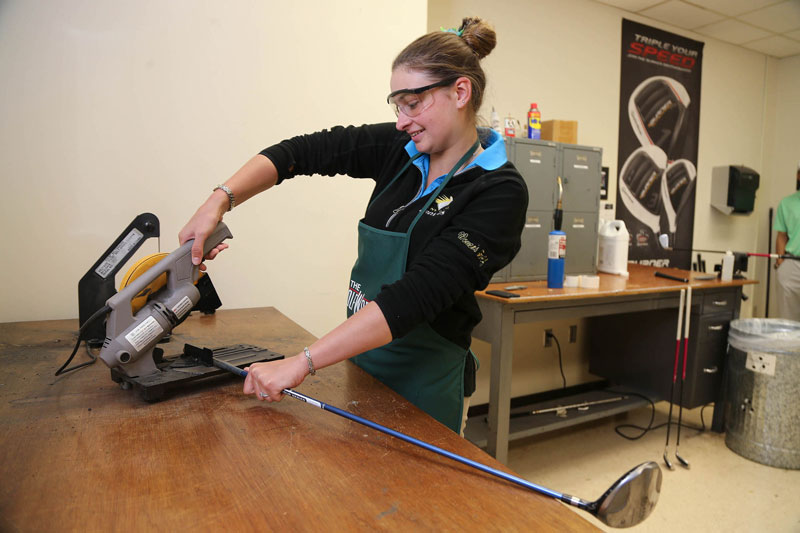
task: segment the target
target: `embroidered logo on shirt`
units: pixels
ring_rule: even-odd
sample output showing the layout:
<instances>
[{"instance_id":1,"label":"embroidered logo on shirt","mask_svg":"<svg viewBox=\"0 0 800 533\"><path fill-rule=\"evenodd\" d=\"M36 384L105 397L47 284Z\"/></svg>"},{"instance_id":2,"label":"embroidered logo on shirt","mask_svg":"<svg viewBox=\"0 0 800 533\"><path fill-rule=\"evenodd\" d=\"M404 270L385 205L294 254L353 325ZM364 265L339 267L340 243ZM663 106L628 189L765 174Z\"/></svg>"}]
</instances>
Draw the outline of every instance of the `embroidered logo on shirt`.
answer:
<instances>
[{"instance_id":1,"label":"embroidered logo on shirt","mask_svg":"<svg viewBox=\"0 0 800 533\"><path fill-rule=\"evenodd\" d=\"M452 196L440 195L435 200L433 205L427 210L425 214L429 216L436 216L443 215L454 199Z\"/></svg>"},{"instance_id":2,"label":"embroidered logo on shirt","mask_svg":"<svg viewBox=\"0 0 800 533\"><path fill-rule=\"evenodd\" d=\"M458 235L458 239L469 249L475 253L481 267L487 262L488 258L485 251L477 245L473 243L469 240L469 234L465 232L460 232Z\"/></svg>"},{"instance_id":3,"label":"embroidered logo on shirt","mask_svg":"<svg viewBox=\"0 0 800 533\"><path fill-rule=\"evenodd\" d=\"M437 211L441 211L447 208L451 204L453 200L452 196L441 195L435 200L437 207Z\"/></svg>"}]
</instances>

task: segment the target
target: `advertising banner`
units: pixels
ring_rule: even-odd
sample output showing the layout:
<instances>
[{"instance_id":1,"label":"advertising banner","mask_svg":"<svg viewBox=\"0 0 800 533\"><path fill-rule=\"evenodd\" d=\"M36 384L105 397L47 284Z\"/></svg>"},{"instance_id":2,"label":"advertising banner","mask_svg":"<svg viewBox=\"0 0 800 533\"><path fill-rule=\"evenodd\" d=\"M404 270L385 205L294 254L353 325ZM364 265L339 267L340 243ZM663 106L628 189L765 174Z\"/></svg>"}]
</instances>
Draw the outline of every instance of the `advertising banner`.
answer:
<instances>
[{"instance_id":1,"label":"advertising banner","mask_svg":"<svg viewBox=\"0 0 800 533\"><path fill-rule=\"evenodd\" d=\"M690 268L693 233L697 166L699 119L703 43L635 22L623 19L622 30L617 198L616 218L624 221L630 235L629 261L661 267Z\"/></svg>"}]
</instances>

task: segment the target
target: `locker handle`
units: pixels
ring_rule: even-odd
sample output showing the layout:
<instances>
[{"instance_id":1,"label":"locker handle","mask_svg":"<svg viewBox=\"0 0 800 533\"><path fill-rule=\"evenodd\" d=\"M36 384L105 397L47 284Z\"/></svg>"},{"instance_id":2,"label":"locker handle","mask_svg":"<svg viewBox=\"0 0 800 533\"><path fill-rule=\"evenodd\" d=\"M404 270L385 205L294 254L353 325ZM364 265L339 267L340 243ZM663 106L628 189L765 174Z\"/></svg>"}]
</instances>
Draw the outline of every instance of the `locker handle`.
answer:
<instances>
[{"instance_id":1,"label":"locker handle","mask_svg":"<svg viewBox=\"0 0 800 533\"><path fill-rule=\"evenodd\" d=\"M714 374L718 372L718 367L714 366L714 367L707 368L703 368L703 373L710 374Z\"/></svg>"},{"instance_id":2,"label":"locker handle","mask_svg":"<svg viewBox=\"0 0 800 533\"><path fill-rule=\"evenodd\" d=\"M712 302L714 306L717 306L722 307L727 306L727 300L716 300Z\"/></svg>"},{"instance_id":3,"label":"locker handle","mask_svg":"<svg viewBox=\"0 0 800 533\"><path fill-rule=\"evenodd\" d=\"M713 331L721 331L725 328L724 327L723 325L716 325L714 326L710 326L709 325L708 330Z\"/></svg>"}]
</instances>

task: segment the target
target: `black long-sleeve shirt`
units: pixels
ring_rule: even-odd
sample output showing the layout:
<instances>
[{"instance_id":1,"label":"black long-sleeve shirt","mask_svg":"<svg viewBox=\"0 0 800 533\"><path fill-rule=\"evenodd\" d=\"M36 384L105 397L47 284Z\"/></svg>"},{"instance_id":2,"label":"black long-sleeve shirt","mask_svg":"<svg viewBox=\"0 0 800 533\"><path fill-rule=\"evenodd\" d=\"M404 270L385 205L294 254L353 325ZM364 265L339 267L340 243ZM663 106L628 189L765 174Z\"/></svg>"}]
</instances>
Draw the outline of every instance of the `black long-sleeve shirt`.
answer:
<instances>
[{"instance_id":1,"label":"black long-sleeve shirt","mask_svg":"<svg viewBox=\"0 0 800 533\"><path fill-rule=\"evenodd\" d=\"M382 288L375 300L384 315L394 338L402 337L420 323L428 322L435 331L455 344L468 348L471 341L471 332L481 318L474 292L485 288L493 274L510 262L521 246L520 235L525 222L528 194L524 181L513 165L509 162L490 172L476 165L452 177L437 199L420 219L412 232L405 274L397 281ZM420 191L421 171L413 165L376 201L371 203L410 159L405 147L409 140L407 133L397 131L393 123L356 127L338 127L288 139L261 152L275 164L279 174L279 182L297 175L344 175L375 180L376 184L362 222L374 228L404 233L429 197L425 196L412 201Z\"/></svg>"}]
</instances>

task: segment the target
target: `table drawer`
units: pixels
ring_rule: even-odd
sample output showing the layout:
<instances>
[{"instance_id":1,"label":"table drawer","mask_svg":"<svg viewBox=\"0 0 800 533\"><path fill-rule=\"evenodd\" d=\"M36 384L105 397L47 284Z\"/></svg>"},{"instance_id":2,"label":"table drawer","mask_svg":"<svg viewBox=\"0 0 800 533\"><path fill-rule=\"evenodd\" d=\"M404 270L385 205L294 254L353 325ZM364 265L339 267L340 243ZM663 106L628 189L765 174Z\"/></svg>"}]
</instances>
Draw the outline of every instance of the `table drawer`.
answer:
<instances>
[{"instance_id":1,"label":"table drawer","mask_svg":"<svg viewBox=\"0 0 800 533\"><path fill-rule=\"evenodd\" d=\"M687 375L685 385L687 389L684 394L684 408L695 408L706 404L715 401L717 393L721 384L724 362L727 349L727 345L712 339L705 342L698 342L694 348L690 347L687 363Z\"/></svg>"},{"instance_id":2,"label":"table drawer","mask_svg":"<svg viewBox=\"0 0 800 533\"><path fill-rule=\"evenodd\" d=\"M697 337L698 342L716 342L722 345L726 345L728 336L729 324L733 317L733 313L718 313L711 315L701 316L695 326L693 321L693 327L697 328L693 332L690 328L690 337Z\"/></svg>"},{"instance_id":3,"label":"table drawer","mask_svg":"<svg viewBox=\"0 0 800 533\"><path fill-rule=\"evenodd\" d=\"M702 315L724 312L734 313L738 307L740 295L738 291L728 290L724 291L709 292L703 295L703 304Z\"/></svg>"}]
</instances>

